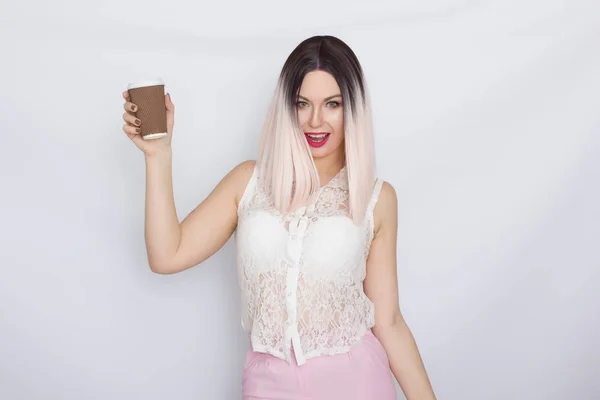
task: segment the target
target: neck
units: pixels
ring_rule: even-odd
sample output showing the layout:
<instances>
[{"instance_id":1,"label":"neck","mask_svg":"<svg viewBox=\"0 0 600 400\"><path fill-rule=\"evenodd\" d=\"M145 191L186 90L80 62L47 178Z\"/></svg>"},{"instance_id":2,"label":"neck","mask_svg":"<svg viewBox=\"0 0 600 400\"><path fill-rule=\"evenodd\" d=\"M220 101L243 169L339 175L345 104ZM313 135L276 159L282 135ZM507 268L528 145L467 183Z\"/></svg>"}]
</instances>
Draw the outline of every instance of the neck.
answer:
<instances>
[{"instance_id":1,"label":"neck","mask_svg":"<svg viewBox=\"0 0 600 400\"><path fill-rule=\"evenodd\" d=\"M345 164L345 151L341 151L328 155L330 156L314 159L314 162L318 172L321 183L322 185L330 181L341 169Z\"/></svg>"}]
</instances>

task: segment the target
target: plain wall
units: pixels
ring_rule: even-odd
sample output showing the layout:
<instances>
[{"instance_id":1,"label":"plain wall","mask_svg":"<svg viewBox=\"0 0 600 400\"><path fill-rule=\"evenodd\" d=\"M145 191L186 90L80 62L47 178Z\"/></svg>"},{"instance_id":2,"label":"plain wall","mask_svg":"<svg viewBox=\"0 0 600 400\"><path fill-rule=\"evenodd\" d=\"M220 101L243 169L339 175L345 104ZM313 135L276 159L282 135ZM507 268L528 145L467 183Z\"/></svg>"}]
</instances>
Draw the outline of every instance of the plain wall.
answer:
<instances>
[{"instance_id":1,"label":"plain wall","mask_svg":"<svg viewBox=\"0 0 600 400\"><path fill-rule=\"evenodd\" d=\"M348 42L363 63L374 107L378 175L395 186L399 200L398 271L401 308L416 339L439 400L600 399L599 366L600 196L600 4L596 1L395 1L211 2L161 1L41 2L2 2L0 13L1 84L0 109L0 398L10 400L51 399L239 399L242 366L248 343L241 327L233 240L204 264L172 276L153 275L147 264L143 234L145 171L143 155L122 132L123 92L129 82L149 77L162 76L176 106L173 177L177 212L183 219L236 163L256 157L258 135L278 73L286 57L301 40L314 34L333 34Z\"/></svg>"}]
</instances>

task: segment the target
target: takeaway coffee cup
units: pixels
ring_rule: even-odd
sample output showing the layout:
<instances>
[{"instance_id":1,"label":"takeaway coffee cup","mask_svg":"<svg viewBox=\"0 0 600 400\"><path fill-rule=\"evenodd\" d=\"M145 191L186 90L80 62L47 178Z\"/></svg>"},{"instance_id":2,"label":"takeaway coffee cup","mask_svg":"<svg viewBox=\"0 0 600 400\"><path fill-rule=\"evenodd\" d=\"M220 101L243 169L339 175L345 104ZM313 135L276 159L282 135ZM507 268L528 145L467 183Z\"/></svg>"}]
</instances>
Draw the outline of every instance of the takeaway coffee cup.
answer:
<instances>
[{"instance_id":1,"label":"takeaway coffee cup","mask_svg":"<svg viewBox=\"0 0 600 400\"><path fill-rule=\"evenodd\" d=\"M131 102L138 106L138 110L134 113L137 118L141 120L141 135L145 140L158 139L167 136L167 130L164 83L162 79L158 78L157 79L135 82L128 85L128 90Z\"/></svg>"}]
</instances>

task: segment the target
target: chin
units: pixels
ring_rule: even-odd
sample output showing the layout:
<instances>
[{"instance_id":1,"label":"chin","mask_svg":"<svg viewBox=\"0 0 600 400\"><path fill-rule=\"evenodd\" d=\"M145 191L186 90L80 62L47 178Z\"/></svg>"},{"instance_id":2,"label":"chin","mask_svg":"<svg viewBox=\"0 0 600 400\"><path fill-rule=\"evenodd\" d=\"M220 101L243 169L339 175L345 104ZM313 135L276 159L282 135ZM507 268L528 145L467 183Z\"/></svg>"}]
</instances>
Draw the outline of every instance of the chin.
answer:
<instances>
[{"instance_id":1,"label":"chin","mask_svg":"<svg viewBox=\"0 0 600 400\"><path fill-rule=\"evenodd\" d=\"M311 153L314 159L315 158L320 158L328 154L329 153L322 148L311 148Z\"/></svg>"},{"instance_id":2,"label":"chin","mask_svg":"<svg viewBox=\"0 0 600 400\"><path fill-rule=\"evenodd\" d=\"M327 148L330 146L323 146L325 147L317 148L312 148L311 146L311 153L313 158L322 158L326 157L335 152L335 149Z\"/></svg>"},{"instance_id":3,"label":"chin","mask_svg":"<svg viewBox=\"0 0 600 400\"><path fill-rule=\"evenodd\" d=\"M343 142L339 143L334 143L330 141L321 147L314 147L309 145L311 152L312 158L323 158L328 156L336 152L340 147L344 145Z\"/></svg>"}]
</instances>

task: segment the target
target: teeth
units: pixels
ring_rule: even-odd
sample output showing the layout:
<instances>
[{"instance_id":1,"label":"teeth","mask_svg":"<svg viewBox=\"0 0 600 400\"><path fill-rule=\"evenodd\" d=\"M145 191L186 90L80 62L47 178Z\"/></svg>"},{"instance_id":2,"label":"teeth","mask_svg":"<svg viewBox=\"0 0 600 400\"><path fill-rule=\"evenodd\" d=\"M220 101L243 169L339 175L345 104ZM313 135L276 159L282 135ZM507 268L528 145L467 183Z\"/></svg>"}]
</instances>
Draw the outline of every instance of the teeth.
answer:
<instances>
[{"instance_id":1,"label":"teeth","mask_svg":"<svg viewBox=\"0 0 600 400\"><path fill-rule=\"evenodd\" d=\"M312 139L316 139L317 140L325 138L328 134L326 133L324 134L320 134L316 135L308 134L307 136Z\"/></svg>"}]
</instances>

